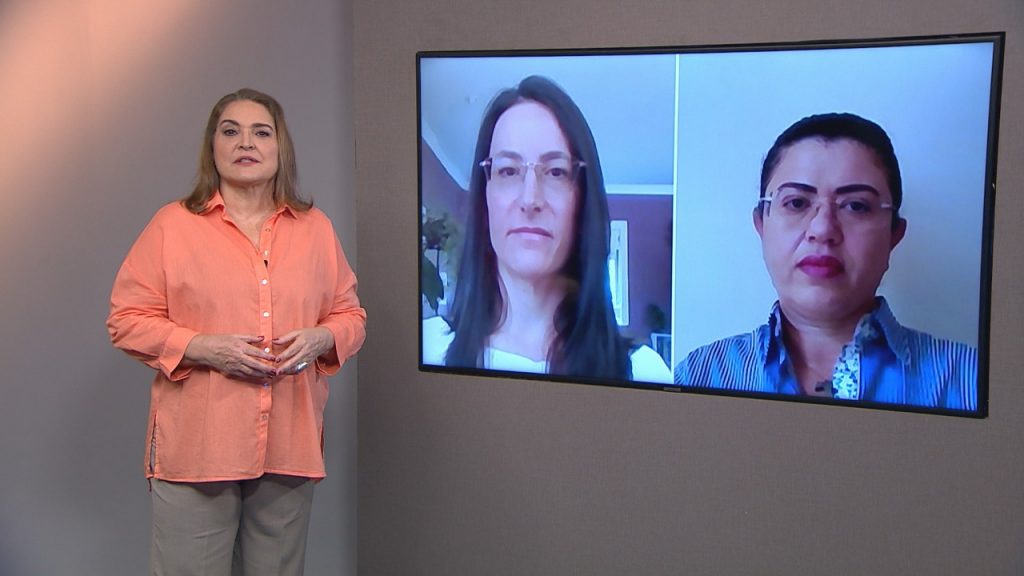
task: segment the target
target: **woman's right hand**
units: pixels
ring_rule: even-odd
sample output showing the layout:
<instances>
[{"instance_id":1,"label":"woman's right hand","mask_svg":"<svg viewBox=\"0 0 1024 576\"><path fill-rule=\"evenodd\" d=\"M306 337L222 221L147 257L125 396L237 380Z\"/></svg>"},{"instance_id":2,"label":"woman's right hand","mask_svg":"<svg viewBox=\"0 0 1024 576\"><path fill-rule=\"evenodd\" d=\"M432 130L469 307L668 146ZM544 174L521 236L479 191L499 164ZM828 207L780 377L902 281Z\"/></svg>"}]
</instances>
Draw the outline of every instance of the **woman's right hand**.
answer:
<instances>
[{"instance_id":1,"label":"woman's right hand","mask_svg":"<svg viewBox=\"0 0 1024 576\"><path fill-rule=\"evenodd\" d=\"M208 335L200 334L192 338L184 352L184 361L189 364L206 366L230 377L248 380L264 380L272 378L276 375L274 364L278 358L255 345L263 341L263 336L235 335Z\"/></svg>"}]
</instances>

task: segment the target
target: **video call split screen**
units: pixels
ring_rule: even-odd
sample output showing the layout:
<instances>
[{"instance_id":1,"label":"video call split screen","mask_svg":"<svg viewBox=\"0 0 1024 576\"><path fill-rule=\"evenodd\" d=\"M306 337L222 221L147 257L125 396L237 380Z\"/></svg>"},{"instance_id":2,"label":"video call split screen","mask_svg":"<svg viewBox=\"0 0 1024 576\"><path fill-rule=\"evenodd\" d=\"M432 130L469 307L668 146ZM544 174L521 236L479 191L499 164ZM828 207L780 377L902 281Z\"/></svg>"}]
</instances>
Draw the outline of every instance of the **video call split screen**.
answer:
<instances>
[{"instance_id":1,"label":"video call split screen","mask_svg":"<svg viewBox=\"0 0 1024 576\"><path fill-rule=\"evenodd\" d=\"M421 370L456 374L509 377L855 406L973 417L987 416L989 291L1003 33L763 45L553 51L418 53Z\"/></svg>"}]
</instances>

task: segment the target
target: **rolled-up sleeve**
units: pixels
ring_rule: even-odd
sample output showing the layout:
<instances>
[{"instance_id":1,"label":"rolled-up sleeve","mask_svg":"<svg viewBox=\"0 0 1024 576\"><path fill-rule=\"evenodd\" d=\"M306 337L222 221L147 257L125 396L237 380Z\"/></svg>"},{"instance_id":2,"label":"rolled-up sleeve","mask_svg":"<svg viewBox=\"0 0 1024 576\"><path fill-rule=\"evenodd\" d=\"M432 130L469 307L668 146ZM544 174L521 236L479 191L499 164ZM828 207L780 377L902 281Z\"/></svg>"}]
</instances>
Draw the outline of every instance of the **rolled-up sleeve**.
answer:
<instances>
[{"instance_id":1,"label":"rolled-up sleeve","mask_svg":"<svg viewBox=\"0 0 1024 576\"><path fill-rule=\"evenodd\" d=\"M318 322L319 326L325 327L333 333L335 346L332 353L322 355L317 361L318 369L329 376L335 374L347 359L353 356L361 347L365 339L366 311L361 307L357 294L357 281L340 244L335 237L336 268L335 289L333 304L329 314Z\"/></svg>"},{"instance_id":2,"label":"rolled-up sleeve","mask_svg":"<svg viewBox=\"0 0 1024 576\"><path fill-rule=\"evenodd\" d=\"M163 230L157 223L150 223L131 248L115 279L111 295L110 311L106 324L114 346L160 371L173 382L187 377L191 369L181 365L186 347L197 332L188 328L177 325L169 319L165 275L163 265Z\"/></svg>"}]
</instances>

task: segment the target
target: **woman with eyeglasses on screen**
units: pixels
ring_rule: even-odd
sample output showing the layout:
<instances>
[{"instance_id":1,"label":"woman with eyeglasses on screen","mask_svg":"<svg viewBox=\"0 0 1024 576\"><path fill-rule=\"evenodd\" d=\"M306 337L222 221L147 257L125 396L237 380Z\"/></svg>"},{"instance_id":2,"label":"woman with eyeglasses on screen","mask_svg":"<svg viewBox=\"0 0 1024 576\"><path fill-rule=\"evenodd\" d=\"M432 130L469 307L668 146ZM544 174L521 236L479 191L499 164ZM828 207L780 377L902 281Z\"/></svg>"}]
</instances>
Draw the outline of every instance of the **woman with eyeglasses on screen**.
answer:
<instances>
[{"instance_id":1,"label":"woman with eyeglasses on screen","mask_svg":"<svg viewBox=\"0 0 1024 576\"><path fill-rule=\"evenodd\" d=\"M614 380L631 379L650 382L670 382L671 374L661 357L648 346L632 347L619 333L611 300L607 260L609 253L609 213L599 158L590 128L578 107L560 87L544 77L530 76L514 88L500 92L488 106L480 126L470 183L469 218L450 317L426 319L423 328L424 362L428 364L577 376Z\"/></svg>"},{"instance_id":2,"label":"woman with eyeglasses on screen","mask_svg":"<svg viewBox=\"0 0 1024 576\"><path fill-rule=\"evenodd\" d=\"M799 120L780 135L765 157L761 174L760 198L753 214L753 223L761 240L763 257L779 298L766 323L749 333L721 340L695 350L675 368L675 382L684 385L973 411L977 404L977 351L971 347L907 328L897 322L885 298L876 295L892 251L905 235L908 222L899 214L903 193L899 164L889 137L879 125L855 114L819 114Z\"/></svg>"}]
</instances>

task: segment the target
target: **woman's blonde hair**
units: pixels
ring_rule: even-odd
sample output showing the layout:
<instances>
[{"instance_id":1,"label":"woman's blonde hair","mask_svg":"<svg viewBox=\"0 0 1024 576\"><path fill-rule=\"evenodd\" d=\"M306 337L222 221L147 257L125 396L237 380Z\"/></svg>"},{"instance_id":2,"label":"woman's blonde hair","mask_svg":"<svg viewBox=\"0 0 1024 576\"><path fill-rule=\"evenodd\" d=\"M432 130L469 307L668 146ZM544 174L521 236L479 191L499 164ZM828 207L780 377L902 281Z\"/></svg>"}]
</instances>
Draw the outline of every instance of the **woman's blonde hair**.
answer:
<instances>
[{"instance_id":1,"label":"woman's blonde hair","mask_svg":"<svg viewBox=\"0 0 1024 576\"><path fill-rule=\"evenodd\" d=\"M251 101L262 105L270 114L274 123L278 141L278 171L274 178L273 197L277 206L286 205L297 211L306 211L312 207L312 201L300 197L298 193L298 176L294 148L285 120L283 109L274 98L266 94L250 88L244 88L221 97L212 109L205 129L200 155L195 187L189 196L182 200L183 205L193 213L201 213L220 186L220 176L216 168L213 153L213 139L221 116L228 105L237 101Z\"/></svg>"}]
</instances>

